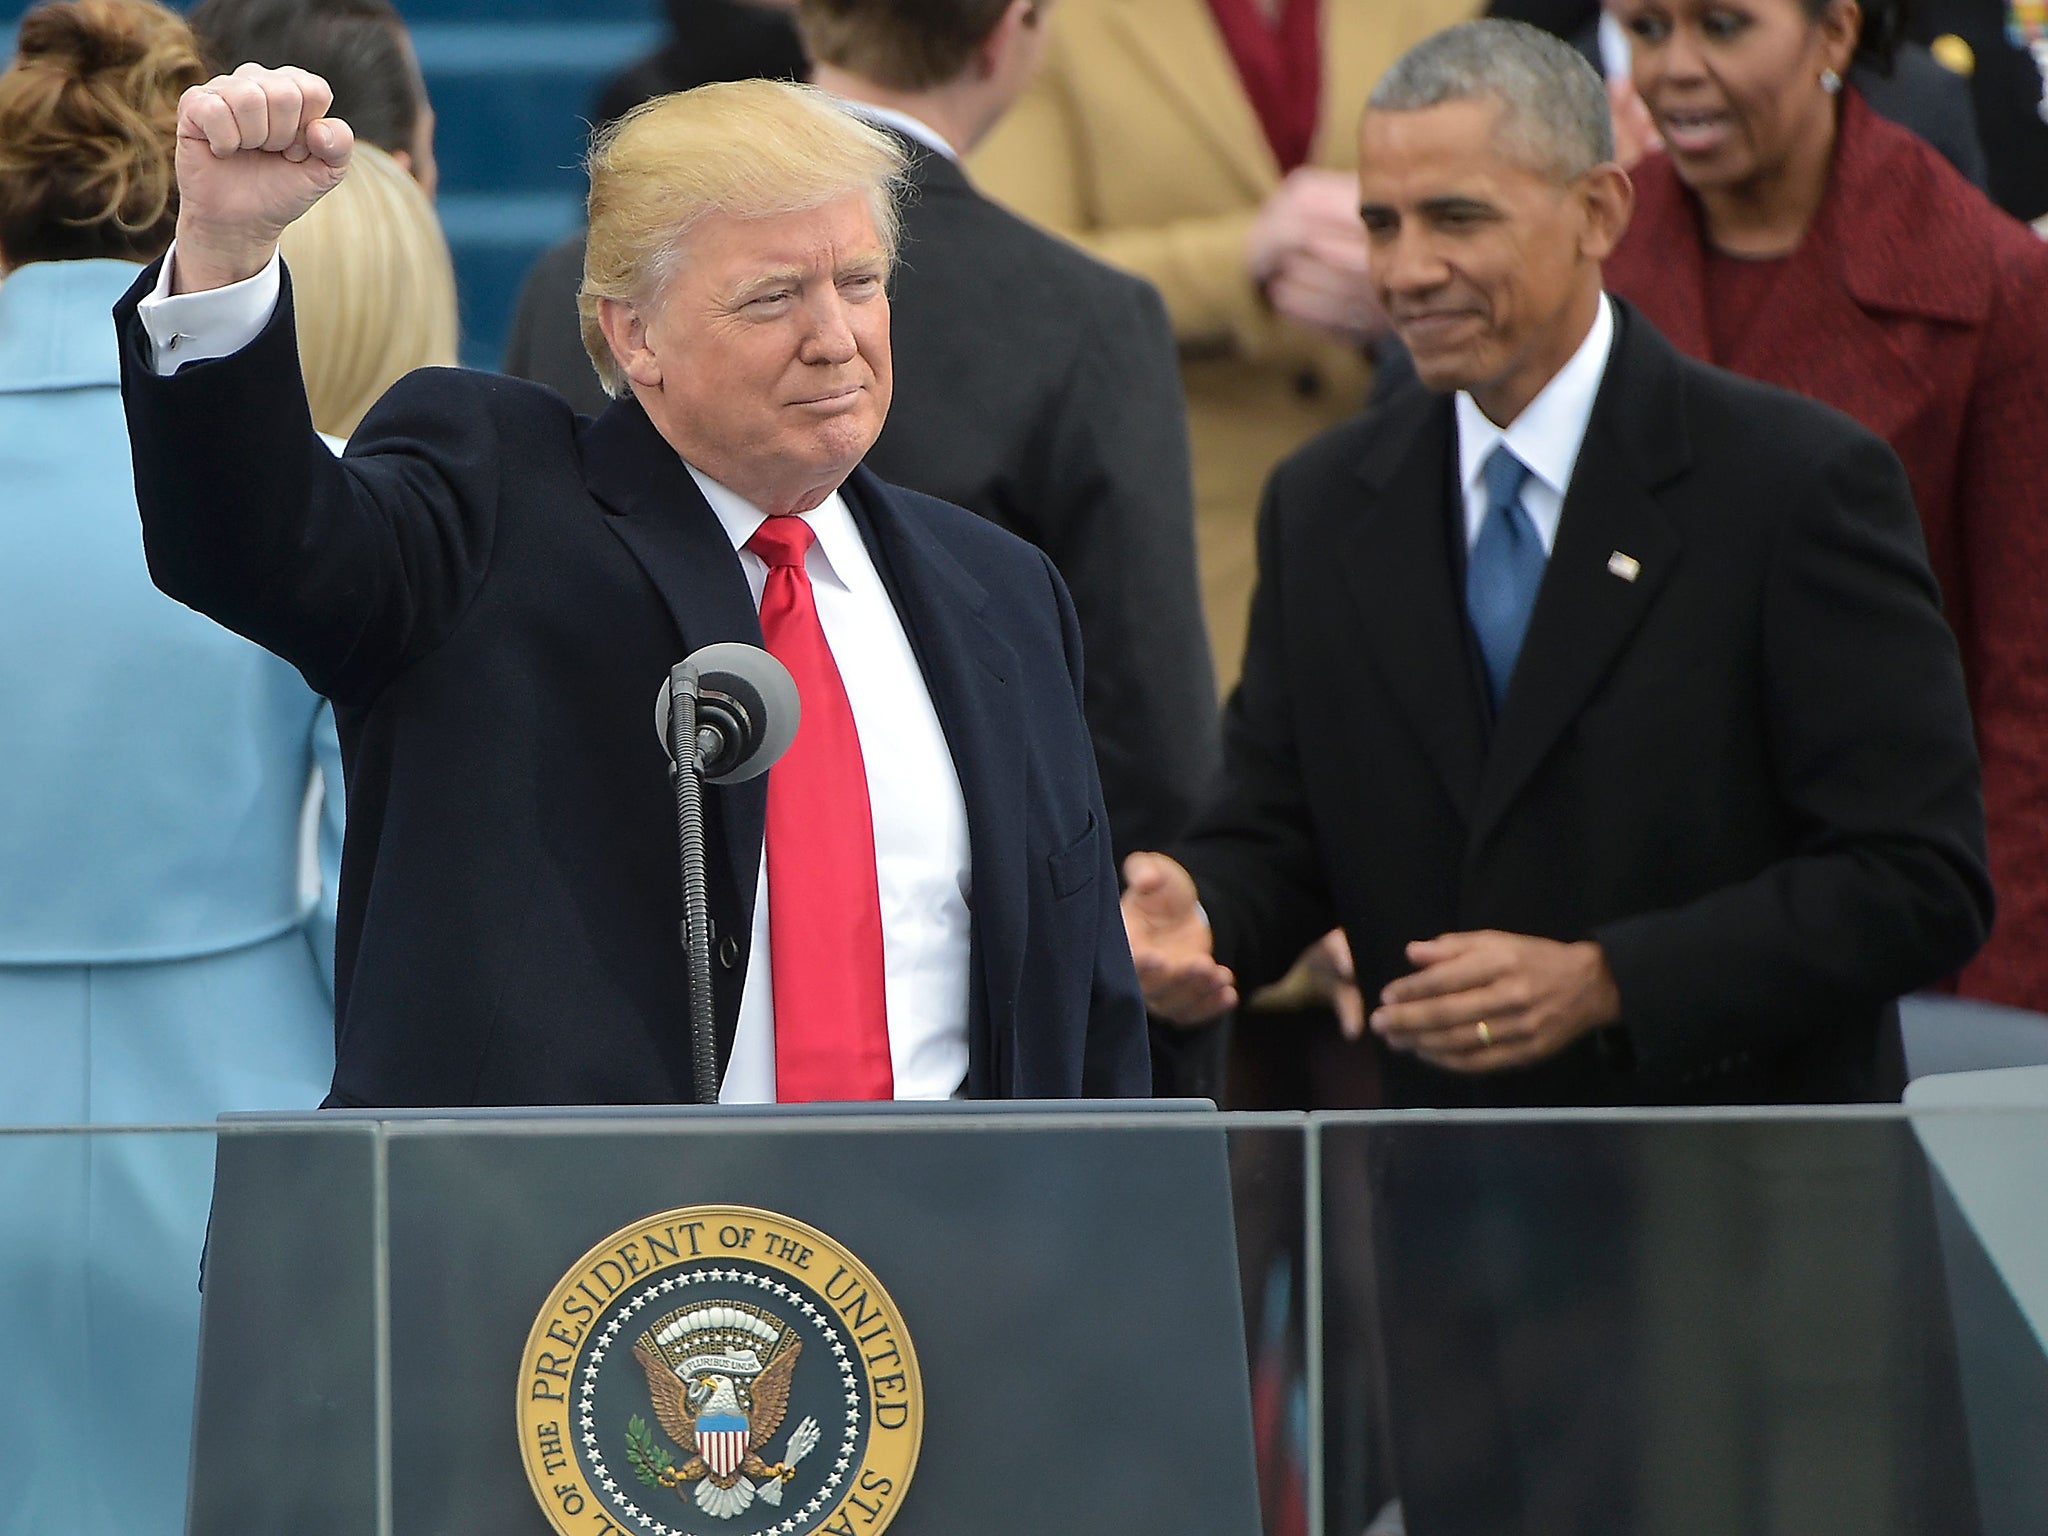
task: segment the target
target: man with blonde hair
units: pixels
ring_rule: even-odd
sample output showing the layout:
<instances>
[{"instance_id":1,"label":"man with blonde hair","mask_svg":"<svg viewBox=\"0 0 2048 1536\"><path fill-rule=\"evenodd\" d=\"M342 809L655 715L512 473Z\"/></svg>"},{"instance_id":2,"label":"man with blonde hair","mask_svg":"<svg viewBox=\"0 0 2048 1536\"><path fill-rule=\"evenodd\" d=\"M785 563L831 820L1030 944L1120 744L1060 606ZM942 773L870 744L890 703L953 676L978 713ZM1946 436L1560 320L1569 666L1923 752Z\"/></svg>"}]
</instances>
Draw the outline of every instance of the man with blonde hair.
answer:
<instances>
[{"instance_id":1,"label":"man with blonde hair","mask_svg":"<svg viewBox=\"0 0 2048 1536\"><path fill-rule=\"evenodd\" d=\"M667 762L647 716L672 663L713 640L764 643L791 667L804 701L797 742L766 778L707 792L720 1096L739 1101L1143 1094L1147 1049L1080 696L1079 642L1070 600L1045 556L961 509L886 485L860 467L892 397L887 298L903 155L893 140L802 87L750 81L667 97L628 114L594 150L583 333L616 404L591 423L547 390L496 376L436 370L411 375L372 410L339 463L314 441L295 379L289 287L274 255L279 232L341 179L352 143L317 76L249 67L190 92L181 108L179 240L117 310L146 539L160 586L287 657L337 703L351 791L338 946L339 1057L331 1103L384 1105L661 1102L693 1097Z\"/></svg>"}]
</instances>

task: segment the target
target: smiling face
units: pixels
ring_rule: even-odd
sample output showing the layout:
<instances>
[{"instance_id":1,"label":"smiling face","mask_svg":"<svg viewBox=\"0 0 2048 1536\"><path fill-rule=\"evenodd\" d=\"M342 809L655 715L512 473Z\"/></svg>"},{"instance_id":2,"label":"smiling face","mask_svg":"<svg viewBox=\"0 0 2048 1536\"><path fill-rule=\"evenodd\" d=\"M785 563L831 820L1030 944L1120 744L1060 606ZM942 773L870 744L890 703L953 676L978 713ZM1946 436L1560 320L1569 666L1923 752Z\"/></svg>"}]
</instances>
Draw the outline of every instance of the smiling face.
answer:
<instances>
[{"instance_id":1,"label":"smiling face","mask_svg":"<svg viewBox=\"0 0 2048 1536\"><path fill-rule=\"evenodd\" d=\"M1437 391L1466 390L1496 424L1509 424L1569 359L1592 326L1600 291L1600 265L1625 227L1632 197L1625 175L1609 163L1568 181L1532 167L1504 143L1499 128L1505 110L1499 101L1482 97L1406 111L1369 110L1360 128L1361 206L1379 298L1426 386Z\"/></svg>"},{"instance_id":2,"label":"smiling face","mask_svg":"<svg viewBox=\"0 0 2048 1536\"><path fill-rule=\"evenodd\" d=\"M873 444L886 417L892 390L886 286L888 259L865 197L852 193L816 209L749 219L713 214L697 224L685 238L674 274L650 307L605 300L599 318L616 359L655 426L688 462L771 515L814 508L840 484Z\"/></svg>"},{"instance_id":3,"label":"smiling face","mask_svg":"<svg viewBox=\"0 0 2048 1536\"><path fill-rule=\"evenodd\" d=\"M1742 192L1799 170L1816 156L1823 168L1832 144L1835 101L1820 85L1824 70L1847 73L1861 24L1854 0L1832 0L1816 20L1798 0L1610 0L1610 9L1631 35L1633 79L1681 177L1698 192Z\"/></svg>"}]
</instances>

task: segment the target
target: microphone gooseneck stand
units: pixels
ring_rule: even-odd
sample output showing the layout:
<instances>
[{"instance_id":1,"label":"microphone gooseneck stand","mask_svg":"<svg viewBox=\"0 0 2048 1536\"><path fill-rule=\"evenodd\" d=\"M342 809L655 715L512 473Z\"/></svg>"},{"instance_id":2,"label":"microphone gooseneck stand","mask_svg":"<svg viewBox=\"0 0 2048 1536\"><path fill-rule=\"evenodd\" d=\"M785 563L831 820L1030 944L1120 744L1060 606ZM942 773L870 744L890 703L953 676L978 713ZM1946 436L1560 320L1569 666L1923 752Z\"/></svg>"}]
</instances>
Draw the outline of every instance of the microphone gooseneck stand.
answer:
<instances>
[{"instance_id":1,"label":"microphone gooseneck stand","mask_svg":"<svg viewBox=\"0 0 2048 1536\"><path fill-rule=\"evenodd\" d=\"M693 1094L698 1104L716 1104L718 1095L710 950L710 924L703 821L702 765L705 751L697 729L698 677L687 661L673 669L670 686L669 741L679 835L679 855L684 914L681 935L686 954L690 1023Z\"/></svg>"},{"instance_id":2,"label":"microphone gooseneck stand","mask_svg":"<svg viewBox=\"0 0 2048 1536\"><path fill-rule=\"evenodd\" d=\"M703 812L703 784L733 785L764 775L792 743L801 718L801 702L787 668L766 650L739 642L721 642L702 647L673 667L656 695L656 730L670 759L675 795L683 911L681 938L685 949L694 1103L711 1104L718 1102L715 1011L710 959L710 922Z\"/></svg>"}]
</instances>

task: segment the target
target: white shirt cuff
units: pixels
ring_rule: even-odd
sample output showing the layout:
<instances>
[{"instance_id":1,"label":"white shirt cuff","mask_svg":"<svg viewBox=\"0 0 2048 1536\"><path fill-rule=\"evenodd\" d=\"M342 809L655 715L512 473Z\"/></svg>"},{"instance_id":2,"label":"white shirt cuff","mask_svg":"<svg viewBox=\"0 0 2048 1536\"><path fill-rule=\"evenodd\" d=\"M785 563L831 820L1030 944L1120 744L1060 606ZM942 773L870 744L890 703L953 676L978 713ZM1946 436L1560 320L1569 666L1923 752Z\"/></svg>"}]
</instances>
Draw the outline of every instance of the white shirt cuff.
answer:
<instances>
[{"instance_id":1,"label":"white shirt cuff","mask_svg":"<svg viewBox=\"0 0 2048 1536\"><path fill-rule=\"evenodd\" d=\"M153 364L158 376L169 376L187 364L232 355L257 338L272 317L281 292L281 262L275 250L265 268L250 278L220 288L175 296L168 288L177 246L174 240L163 261L154 290L138 303L138 315L154 347Z\"/></svg>"}]
</instances>

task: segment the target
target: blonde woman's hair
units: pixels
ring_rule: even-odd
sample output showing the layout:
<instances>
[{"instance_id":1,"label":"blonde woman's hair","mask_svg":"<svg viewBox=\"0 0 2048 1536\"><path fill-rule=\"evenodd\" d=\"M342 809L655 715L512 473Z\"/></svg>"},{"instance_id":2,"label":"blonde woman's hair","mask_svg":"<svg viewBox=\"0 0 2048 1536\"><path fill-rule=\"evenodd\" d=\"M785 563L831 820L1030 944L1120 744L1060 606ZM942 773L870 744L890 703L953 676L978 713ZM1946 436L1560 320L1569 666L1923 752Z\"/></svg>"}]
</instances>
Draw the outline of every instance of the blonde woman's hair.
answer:
<instances>
[{"instance_id":1,"label":"blonde woman's hair","mask_svg":"<svg viewBox=\"0 0 2048 1536\"><path fill-rule=\"evenodd\" d=\"M893 263L898 241L898 206L908 157L894 136L849 113L814 88L775 81L749 80L713 84L647 101L601 132L591 149L586 256L578 303L584 345L608 394L618 398L628 389L598 322L599 303L607 298L645 307L654 304L685 254L684 241L695 224L714 213L749 219L806 211L854 194L866 197L883 249Z\"/></svg>"},{"instance_id":2,"label":"blonde woman's hair","mask_svg":"<svg viewBox=\"0 0 2048 1536\"><path fill-rule=\"evenodd\" d=\"M386 152L359 141L343 181L284 231L279 245L291 273L302 372L316 427L333 436L347 438L380 395L411 369L456 364L458 323L454 274L447 244L425 192Z\"/></svg>"},{"instance_id":3,"label":"blonde woman's hair","mask_svg":"<svg viewBox=\"0 0 2048 1536\"><path fill-rule=\"evenodd\" d=\"M170 242L177 214L174 162L177 103L183 90L208 78L195 39L178 15L147 0L69 0L36 6L21 19L13 61L0 76L0 254L13 267L32 261L101 258L146 261L162 253Z\"/></svg>"}]
</instances>

